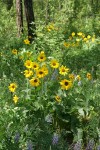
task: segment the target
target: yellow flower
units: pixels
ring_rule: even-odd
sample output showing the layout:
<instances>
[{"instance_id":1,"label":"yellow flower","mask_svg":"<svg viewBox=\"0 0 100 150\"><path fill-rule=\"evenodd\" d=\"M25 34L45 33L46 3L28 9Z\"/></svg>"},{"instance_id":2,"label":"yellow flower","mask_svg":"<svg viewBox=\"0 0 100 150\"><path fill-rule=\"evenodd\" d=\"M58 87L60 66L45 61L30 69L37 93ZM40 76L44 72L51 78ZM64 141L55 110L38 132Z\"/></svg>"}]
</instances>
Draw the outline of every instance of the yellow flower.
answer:
<instances>
[{"instance_id":1,"label":"yellow flower","mask_svg":"<svg viewBox=\"0 0 100 150\"><path fill-rule=\"evenodd\" d=\"M60 74L65 76L69 71L69 67L68 69L67 67L62 65L59 69L59 72Z\"/></svg>"},{"instance_id":2,"label":"yellow flower","mask_svg":"<svg viewBox=\"0 0 100 150\"><path fill-rule=\"evenodd\" d=\"M38 78L43 78L45 75L45 73L43 69L38 69L40 70L37 70L36 74Z\"/></svg>"},{"instance_id":3,"label":"yellow flower","mask_svg":"<svg viewBox=\"0 0 100 150\"><path fill-rule=\"evenodd\" d=\"M84 43L85 42L89 40L86 38L83 39Z\"/></svg>"},{"instance_id":4,"label":"yellow flower","mask_svg":"<svg viewBox=\"0 0 100 150\"><path fill-rule=\"evenodd\" d=\"M47 29L50 33L51 29L48 27L47 28Z\"/></svg>"},{"instance_id":5,"label":"yellow flower","mask_svg":"<svg viewBox=\"0 0 100 150\"><path fill-rule=\"evenodd\" d=\"M51 60L50 65L52 68L58 68L59 66L59 65L58 61L54 59L55 60Z\"/></svg>"},{"instance_id":6,"label":"yellow flower","mask_svg":"<svg viewBox=\"0 0 100 150\"><path fill-rule=\"evenodd\" d=\"M40 80L38 78L34 77L30 80L29 79L30 85L35 87L39 86L40 82Z\"/></svg>"},{"instance_id":7,"label":"yellow flower","mask_svg":"<svg viewBox=\"0 0 100 150\"><path fill-rule=\"evenodd\" d=\"M88 74L86 75L89 80L93 79L92 78L92 75L90 73L86 73Z\"/></svg>"},{"instance_id":8,"label":"yellow flower","mask_svg":"<svg viewBox=\"0 0 100 150\"><path fill-rule=\"evenodd\" d=\"M32 69L37 70L39 68L39 64L37 62L33 62L32 65Z\"/></svg>"},{"instance_id":9,"label":"yellow flower","mask_svg":"<svg viewBox=\"0 0 100 150\"><path fill-rule=\"evenodd\" d=\"M27 39L25 39L24 42L27 46L28 45L30 44L30 41Z\"/></svg>"},{"instance_id":10,"label":"yellow flower","mask_svg":"<svg viewBox=\"0 0 100 150\"><path fill-rule=\"evenodd\" d=\"M75 32L72 32L72 37L75 36Z\"/></svg>"},{"instance_id":11,"label":"yellow flower","mask_svg":"<svg viewBox=\"0 0 100 150\"><path fill-rule=\"evenodd\" d=\"M48 73L48 68L44 65L44 67L43 65L41 69L45 72L44 73L46 76Z\"/></svg>"},{"instance_id":12,"label":"yellow flower","mask_svg":"<svg viewBox=\"0 0 100 150\"><path fill-rule=\"evenodd\" d=\"M47 29L50 33L50 31L55 29L53 24L52 24L48 26L47 25Z\"/></svg>"},{"instance_id":13,"label":"yellow flower","mask_svg":"<svg viewBox=\"0 0 100 150\"><path fill-rule=\"evenodd\" d=\"M82 34L82 38L84 39L85 38L85 34Z\"/></svg>"},{"instance_id":14,"label":"yellow flower","mask_svg":"<svg viewBox=\"0 0 100 150\"><path fill-rule=\"evenodd\" d=\"M77 42L81 41L79 40L81 39L76 39Z\"/></svg>"},{"instance_id":15,"label":"yellow flower","mask_svg":"<svg viewBox=\"0 0 100 150\"><path fill-rule=\"evenodd\" d=\"M41 63L42 62L46 60L46 57L44 51L41 51L38 57L38 59Z\"/></svg>"},{"instance_id":16,"label":"yellow flower","mask_svg":"<svg viewBox=\"0 0 100 150\"><path fill-rule=\"evenodd\" d=\"M82 32L78 32L77 34L78 36L82 36Z\"/></svg>"},{"instance_id":17,"label":"yellow flower","mask_svg":"<svg viewBox=\"0 0 100 150\"><path fill-rule=\"evenodd\" d=\"M61 85L61 89L67 90L71 88L72 86L72 82L70 80L64 79L65 80L61 80L60 85Z\"/></svg>"},{"instance_id":18,"label":"yellow flower","mask_svg":"<svg viewBox=\"0 0 100 150\"><path fill-rule=\"evenodd\" d=\"M68 48L69 46L70 48L70 43L68 43L64 42L64 46Z\"/></svg>"},{"instance_id":19,"label":"yellow flower","mask_svg":"<svg viewBox=\"0 0 100 150\"><path fill-rule=\"evenodd\" d=\"M17 87L17 84L15 83L11 83L8 88L10 88L8 89L12 92L16 92L15 91Z\"/></svg>"},{"instance_id":20,"label":"yellow flower","mask_svg":"<svg viewBox=\"0 0 100 150\"><path fill-rule=\"evenodd\" d=\"M76 78L79 82L81 79L80 75L77 75Z\"/></svg>"},{"instance_id":21,"label":"yellow flower","mask_svg":"<svg viewBox=\"0 0 100 150\"><path fill-rule=\"evenodd\" d=\"M29 69L32 68L32 61L30 60L26 60L25 64L24 62L25 67Z\"/></svg>"},{"instance_id":22,"label":"yellow flower","mask_svg":"<svg viewBox=\"0 0 100 150\"><path fill-rule=\"evenodd\" d=\"M18 53L16 49L13 49L12 52L12 54L17 55L17 53Z\"/></svg>"},{"instance_id":23,"label":"yellow flower","mask_svg":"<svg viewBox=\"0 0 100 150\"><path fill-rule=\"evenodd\" d=\"M57 102L61 102L61 97L57 95L56 94L55 99Z\"/></svg>"},{"instance_id":24,"label":"yellow flower","mask_svg":"<svg viewBox=\"0 0 100 150\"><path fill-rule=\"evenodd\" d=\"M16 104L18 102L19 98L15 95L13 98L14 103Z\"/></svg>"},{"instance_id":25,"label":"yellow flower","mask_svg":"<svg viewBox=\"0 0 100 150\"><path fill-rule=\"evenodd\" d=\"M50 27L49 28L53 30L54 29L54 25L52 24L48 26Z\"/></svg>"},{"instance_id":26,"label":"yellow flower","mask_svg":"<svg viewBox=\"0 0 100 150\"><path fill-rule=\"evenodd\" d=\"M75 77L74 74L69 74L70 81L71 79L73 81Z\"/></svg>"},{"instance_id":27,"label":"yellow flower","mask_svg":"<svg viewBox=\"0 0 100 150\"><path fill-rule=\"evenodd\" d=\"M93 36L92 39L91 39L93 43L95 40L95 38Z\"/></svg>"},{"instance_id":28,"label":"yellow flower","mask_svg":"<svg viewBox=\"0 0 100 150\"><path fill-rule=\"evenodd\" d=\"M25 77L28 78L33 75L33 71L31 70L25 70L24 73Z\"/></svg>"},{"instance_id":29,"label":"yellow flower","mask_svg":"<svg viewBox=\"0 0 100 150\"><path fill-rule=\"evenodd\" d=\"M92 37L89 35L88 34L87 39L90 39Z\"/></svg>"}]
</instances>

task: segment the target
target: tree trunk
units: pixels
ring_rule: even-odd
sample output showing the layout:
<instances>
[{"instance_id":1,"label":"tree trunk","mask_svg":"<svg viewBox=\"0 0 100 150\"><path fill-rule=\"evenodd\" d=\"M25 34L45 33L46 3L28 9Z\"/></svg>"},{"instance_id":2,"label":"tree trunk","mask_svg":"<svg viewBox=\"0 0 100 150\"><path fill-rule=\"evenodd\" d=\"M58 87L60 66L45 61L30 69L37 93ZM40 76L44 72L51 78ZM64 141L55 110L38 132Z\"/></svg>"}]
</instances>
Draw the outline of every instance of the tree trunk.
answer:
<instances>
[{"instance_id":1,"label":"tree trunk","mask_svg":"<svg viewBox=\"0 0 100 150\"><path fill-rule=\"evenodd\" d=\"M36 36L35 31L36 27L35 26L35 20L34 16L33 5L32 0L24 0L25 12L27 24L28 30L28 38L30 41L31 43L35 38Z\"/></svg>"},{"instance_id":2,"label":"tree trunk","mask_svg":"<svg viewBox=\"0 0 100 150\"><path fill-rule=\"evenodd\" d=\"M93 6L94 3L93 0L91 0L91 5Z\"/></svg>"},{"instance_id":3,"label":"tree trunk","mask_svg":"<svg viewBox=\"0 0 100 150\"><path fill-rule=\"evenodd\" d=\"M22 0L16 0L16 7L17 17L17 21L18 35L20 38L21 34L22 32L23 34L23 13L22 4Z\"/></svg>"},{"instance_id":4,"label":"tree trunk","mask_svg":"<svg viewBox=\"0 0 100 150\"><path fill-rule=\"evenodd\" d=\"M6 0L5 4L6 2L6 6L7 10L10 10L13 5L13 0Z\"/></svg>"},{"instance_id":5,"label":"tree trunk","mask_svg":"<svg viewBox=\"0 0 100 150\"><path fill-rule=\"evenodd\" d=\"M99 8L100 4L98 0L96 0L96 9L97 11L95 12L99 13L99 10L100 6Z\"/></svg>"}]
</instances>

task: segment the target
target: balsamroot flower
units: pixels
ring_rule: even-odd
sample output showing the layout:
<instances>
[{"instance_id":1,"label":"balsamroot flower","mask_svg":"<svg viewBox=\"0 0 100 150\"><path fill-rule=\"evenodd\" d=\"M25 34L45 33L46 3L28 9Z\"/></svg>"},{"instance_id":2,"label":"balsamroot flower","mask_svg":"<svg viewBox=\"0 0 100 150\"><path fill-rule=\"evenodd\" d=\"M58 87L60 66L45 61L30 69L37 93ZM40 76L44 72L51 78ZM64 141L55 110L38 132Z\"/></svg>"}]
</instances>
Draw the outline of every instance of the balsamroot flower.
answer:
<instances>
[{"instance_id":1,"label":"balsamroot flower","mask_svg":"<svg viewBox=\"0 0 100 150\"><path fill-rule=\"evenodd\" d=\"M43 62L47 59L46 58L44 51L41 51L38 57L38 61Z\"/></svg>"},{"instance_id":2,"label":"balsamroot flower","mask_svg":"<svg viewBox=\"0 0 100 150\"><path fill-rule=\"evenodd\" d=\"M77 34L78 36L82 36L83 33L82 32L78 32Z\"/></svg>"},{"instance_id":3,"label":"balsamroot flower","mask_svg":"<svg viewBox=\"0 0 100 150\"><path fill-rule=\"evenodd\" d=\"M76 42L80 42L80 39L78 38L77 37Z\"/></svg>"},{"instance_id":4,"label":"balsamroot flower","mask_svg":"<svg viewBox=\"0 0 100 150\"><path fill-rule=\"evenodd\" d=\"M92 75L90 73L86 73L88 74L86 75L89 81L90 80L92 79Z\"/></svg>"},{"instance_id":5,"label":"balsamroot flower","mask_svg":"<svg viewBox=\"0 0 100 150\"><path fill-rule=\"evenodd\" d=\"M31 70L25 70L24 73L25 77L28 78L32 76L33 75L33 71Z\"/></svg>"},{"instance_id":6,"label":"balsamroot flower","mask_svg":"<svg viewBox=\"0 0 100 150\"><path fill-rule=\"evenodd\" d=\"M62 65L59 69L59 72L60 74L65 76L69 71L69 67L68 69L67 67Z\"/></svg>"},{"instance_id":7,"label":"balsamroot flower","mask_svg":"<svg viewBox=\"0 0 100 150\"><path fill-rule=\"evenodd\" d=\"M25 39L24 42L27 46L28 45L30 44L30 41L27 39Z\"/></svg>"},{"instance_id":8,"label":"balsamroot flower","mask_svg":"<svg viewBox=\"0 0 100 150\"><path fill-rule=\"evenodd\" d=\"M14 103L16 104L17 103L19 99L17 95L16 94L13 98Z\"/></svg>"},{"instance_id":9,"label":"balsamroot flower","mask_svg":"<svg viewBox=\"0 0 100 150\"><path fill-rule=\"evenodd\" d=\"M71 36L72 34L72 37L75 36L75 32L72 32Z\"/></svg>"},{"instance_id":10,"label":"balsamroot flower","mask_svg":"<svg viewBox=\"0 0 100 150\"><path fill-rule=\"evenodd\" d=\"M45 75L45 73L43 69L38 69L40 70L37 70L36 74L38 78L43 78Z\"/></svg>"},{"instance_id":11,"label":"balsamroot flower","mask_svg":"<svg viewBox=\"0 0 100 150\"><path fill-rule=\"evenodd\" d=\"M57 95L56 94L55 99L57 102L61 102L61 97Z\"/></svg>"},{"instance_id":12,"label":"balsamroot flower","mask_svg":"<svg viewBox=\"0 0 100 150\"><path fill-rule=\"evenodd\" d=\"M69 78L72 82L75 78L75 75L73 74L69 74Z\"/></svg>"},{"instance_id":13,"label":"balsamroot flower","mask_svg":"<svg viewBox=\"0 0 100 150\"><path fill-rule=\"evenodd\" d=\"M26 60L26 62L24 64L25 67L29 69L32 68L32 64L33 64L31 60Z\"/></svg>"},{"instance_id":14,"label":"balsamroot flower","mask_svg":"<svg viewBox=\"0 0 100 150\"><path fill-rule=\"evenodd\" d=\"M71 47L70 46L70 43L68 43L64 42L64 46L67 48Z\"/></svg>"},{"instance_id":15,"label":"balsamroot flower","mask_svg":"<svg viewBox=\"0 0 100 150\"><path fill-rule=\"evenodd\" d=\"M83 40L85 42L87 42L88 40L85 36Z\"/></svg>"},{"instance_id":16,"label":"balsamroot flower","mask_svg":"<svg viewBox=\"0 0 100 150\"><path fill-rule=\"evenodd\" d=\"M39 64L37 62L33 62L32 65L32 69L37 70L39 68Z\"/></svg>"},{"instance_id":17,"label":"balsamroot flower","mask_svg":"<svg viewBox=\"0 0 100 150\"><path fill-rule=\"evenodd\" d=\"M17 88L17 84L15 83L11 83L8 88L9 88L10 92L15 92L16 88Z\"/></svg>"},{"instance_id":18,"label":"balsamroot flower","mask_svg":"<svg viewBox=\"0 0 100 150\"><path fill-rule=\"evenodd\" d=\"M76 78L76 80L80 81L81 80L81 76L79 75L77 75Z\"/></svg>"},{"instance_id":19,"label":"balsamroot flower","mask_svg":"<svg viewBox=\"0 0 100 150\"><path fill-rule=\"evenodd\" d=\"M12 54L17 55L17 53L18 53L16 49L13 49L12 52Z\"/></svg>"},{"instance_id":20,"label":"balsamroot flower","mask_svg":"<svg viewBox=\"0 0 100 150\"><path fill-rule=\"evenodd\" d=\"M43 65L41 69L44 71L45 76L48 75L48 68L44 65L44 67Z\"/></svg>"},{"instance_id":21,"label":"balsamroot flower","mask_svg":"<svg viewBox=\"0 0 100 150\"><path fill-rule=\"evenodd\" d=\"M51 60L50 65L52 68L58 68L59 66L59 64L57 60Z\"/></svg>"},{"instance_id":22,"label":"balsamroot flower","mask_svg":"<svg viewBox=\"0 0 100 150\"><path fill-rule=\"evenodd\" d=\"M90 39L92 37L89 35L88 34L87 39Z\"/></svg>"},{"instance_id":23,"label":"balsamroot flower","mask_svg":"<svg viewBox=\"0 0 100 150\"><path fill-rule=\"evenodd\" d=\"M65 80L61 80L60 85L61 85L61 89L67 90L71 88L72 86L72 82L69 80L63 79Z\"/></svg>"},{"instance_id":24,"label":"balsamroot flower","mask_svg":"<svg viewBox=\"0 0 100 150\"><path fill-rule=\"evenodd\" d=\"M31 86L32 86L36 87L40 85L40 80L38 78L34 77L30 80L29 81Z\"/></svg>"}]
</instances>

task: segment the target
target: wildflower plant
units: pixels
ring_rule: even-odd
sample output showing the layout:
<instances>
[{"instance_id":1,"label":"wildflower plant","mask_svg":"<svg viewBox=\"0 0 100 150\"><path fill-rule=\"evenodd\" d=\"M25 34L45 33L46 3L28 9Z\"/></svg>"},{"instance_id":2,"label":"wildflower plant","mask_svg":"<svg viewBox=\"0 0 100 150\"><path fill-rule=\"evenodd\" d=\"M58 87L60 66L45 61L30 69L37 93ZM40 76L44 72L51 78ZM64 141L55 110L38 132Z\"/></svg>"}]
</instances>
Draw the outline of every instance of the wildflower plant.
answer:
<instances>
[{"instance_id":1,"label":"wildflower plant","mask_svg":"<svg viewBox=\"0 0 100 150\"><path fill-rule=\"evenodd\" d=\"M76 34L72 34L72 38L65 42L69 45L64 46L62 41L61 43L63 51L60 51L60 56L58 52L54 50L51 56L50 52L50 48L47 53L43 44L44 50L40 46L38 51L36 51L32 48L31 44L27 45L28 47L17 49L16 54L12 52L12 48L8 55L13 57L9 60L3 53L2 59L3 63L6 57L8 67L11 66L11 73L8 73L10 77L8 81L8 75L5 71L2 79L1 84L6 84L5 89L7 90L2 90L1 99L9 99L6 102L4 110L2 108L1 113L4 119L9 113L7 121L10 124L5 123L5 129L7 126L7 133L11 132L12 141L12 145L15 144L15 133L19 133L20 137L18 141L20 149L36 149L51 149L49 148L55 149L55 147L58 149L64 149L67 145L67 149L75 140L77 150L77 141L82 140L82 148L87 146L87 141L92 137L97 140L98 135L98 131L93 132L99 125L99 119L97 119L99 112L99 89L98 91L99 83L94 76L94 70L92 69L87 70L83 68L79 70L80 66L80 62L78 60L78 69L76 69L73 59L70 61L68 55L72 54L71 58L73 57L74 49L80 49L83 44L87 44L83 39L84 34L78 34L74 33ZM53 34L54 30L52 30L47 34ZM98 71L95 75L99 76ZM81 130L80 136L78 130ZM30 145L28 141L31 141L31 147ZM88 37L89 43L91 39ZM66 42L70 41L70 45ZM63 61L59 58L63 57ZM69 52L73 49L72 53ZM26 126L29 127L25 130ZM5 109L7 111L4 113Z\"/></svg>"},{"instance_id":2,"label":"wildflower plant","mask_svg":"<svg viewBox=\"0 0 100 150\"><path fill-rule=\"evenodd\" d=\"M2 117L1 120L1 129L4 133L0 132L0 137L1 141L5 143L5 147L7 147L6 136L8 137L8 132L10 135L12 148L15 143L19 145L19 149L55 149L61 150L70 148L70 144L74 143L74 149L80 149L85 148L88 143L89 139L94 138L97 143L98 141L98 134L97 130L99 127L99 109L100 105L99 100L99 84L98 80L99 74L99 70L96 65L98 61L98 56L94 53L98 51L98 47L96 37L92 34L83 33L82 31L77 32L72 30L71 34L67 33L68 39L64 33L63 35L64 27L63 29L55 23L56 24L49 24L43 28L43 32L39 31L39 29L36 30L38 36L32 44L27 38L22 38L22 43L13 45L9 51L2 51L0 58L2 58L1 64L3 65L1 70L5 69L2 73L2 78L0 77L1 85L0 89L1 95L0 99L3 107L1 108L0 113ZM94 61L91 64L89 61L90 59ZM97 58L95 62L93 57ZM1 90L2 85L5 87ZM79 142L81 138L81 143ZM79 130L81 131L79 134Z\"/></svg>"},{"instance_id":3,"label":"wildflower plant","mask_svg":"<svg viewBox=\"0 0 100 150\"><path fill-rule=\"evenodd\" d=\"M31 114L35 115L35 113L39 111L40 117L43 113L45 125L46 121L47 122L51 124L53 130L58 129L60 129L60 134L62 134L63 128L64 130L66 125L66 131L71 132L71 130L73 130L72 135L72 137L74 136L78 137L78 132L76 135L76 128L80 128L82 130L82 134L84 135L84 131L87 136L88 133L87 139L90 136L87 129L85 132L87 126L91 121L91 117L93 117L96 115L95 110L93 114L91 103L91 98L90 100L85 97L88 97L92 89L92 85L97 86L93 82L92 74L87 72L82 71L78 74L73 73L69 67L65 66L59 62L57 61L59 60L52 58L54 59L49 60L44 51L43 51L39 53L35 59L34 58L26 60L23 63L25 67L26 71L23 71L24 77L26 81L26 87L24 87L23 91L25 91L24 102L27 102L29 107L31 106L30 110ZM47 118L48 114L53 117L49 119ZM90 91L86 90L91 86ZM84 125L85 121L87 123L85 127ZM86 137L83 136L83 140L83 142ZM72 142L75 139L71 138ZM30 118L31 120L31 116L27 116ZM48 120L52 120L53 121L48 121ZM71 116L71 120L70 122L70 118ZM49 125L48 123L47 128ZM52 134L51 132L50 135Z\"/></svg>"},{"instance_id":4,"label":"wildflower plant","mask_svg":"<svg viewBox=\"0 0 100 150\"><path fill-rule=\"evenodd\" d=\"M96 138L97 137L97 133L91 135L90 129L98 127L99 121L94 122L94 127L91 125L97 115L98 110L99 110L97 101L98 93L97 89L98 83L94 79L92 71L87 71L83 69L78 72L72 70L69 65L65 65L62 61L56 58L48 56L45 51L41 51L37 53L27 53L25 49L24 52L19 52L17 57L22 56L21 63L23 64L20 74L21 82L19 82L14 79L14 82L9 81L7 89L8 93L12 95L8 97L11 104L12 112L15 111L13 116L19 120L17 131L19 127L22 130L18 132L20 134L19 145L21 148L25 147L26 149L29 147L27 143L28 139L31 139L32 145L34 147L38 147L43 148L47 147L47 149L51 147L53 148L57 147L61 148L62 147L61 141L67 144L67 146L74 141L77 142L79 139L79 134L77 129L80 129L82 131L81 134L82 142L87 144L88 139L92 136ZM9 131L13 130L11 136L13 136L13 144L15 135L14 134L16 127L16 122L13 126L9 127ZM25 129L26 125L28 125L28 129L26 132ZM23 139L24 133L26 136L24 141ZM63 131L67 131L65 132L65 136L63 136ZM70 137L67 141L65 140ZM94 93L97 92L97 95ZM44 146L41 145L44 143ZM17 109L18 106L18 111Z\"/></svg>"}]
</instances>

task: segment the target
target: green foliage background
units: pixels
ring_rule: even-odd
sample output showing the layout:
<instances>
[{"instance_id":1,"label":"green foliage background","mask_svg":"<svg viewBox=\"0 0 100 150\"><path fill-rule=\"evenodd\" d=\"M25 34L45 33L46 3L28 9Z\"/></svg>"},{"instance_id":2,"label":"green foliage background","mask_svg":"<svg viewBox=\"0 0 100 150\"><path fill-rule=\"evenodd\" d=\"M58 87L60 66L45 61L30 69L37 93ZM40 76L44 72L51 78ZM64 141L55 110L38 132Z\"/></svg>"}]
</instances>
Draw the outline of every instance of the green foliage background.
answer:
<instances>
[{"instance_id":1,"label":"green foliage background","mask_svg":"<svg viewBox=\"0 0 100 150\"><path fill-rule=\"evenodd\" d=\"M99 92L100 86L99 82L100 80L100 11L100 4L98 1L82 0L68 0L70 1L62 0L63 1L57 0L34 0L33 6L35 15L36 33L37 37L33 43L29 45L24 44L23 40L27 38L27 28L24 14L24 32L20 39L17 37L16 14L15 5L15 1L13 1L13 5L10 10L7 10L7 1L0 1L0 117L0 150L24 150L28 149L27 143L32 143L34 150L54 150L64 150L70 149L72 143L76 143L78 141L82 141L82 149L84 149L90 139L94 139L95 143L94 150L100 143L99 139L100 137L100 96ZM59 62L61 64L68 66L73 74L81 76L82 80L81 81L82 83L80 87L77 81L75 81L74 86L70 91L62 91L59 86L57 80L52 81L49 75L47 82L44 81L44 93L41 94L41 86L34 90L29 84L28 80L24 77L23 73L25 69L24 63L27 59L36 60L38 53L43 50L48 58L47 63L48 65L51 58L56 58ZM82 32L87 36L95 37L95 42L89 41L88 45L80 39L79 46L71 47L73 46L65 47L63 42L70 43L75 43L77 38L80 38L77 35L78 32ZM11 82L16 82L18 85L17 93L20 99L17 105L12 102L13 94L9 91L8 87ZM57 145L52 145L52 139L55 132L59 137L59 141ZM62 99L61 103L57 103L54 99L54 95L58 94ZM53 119L52 123L45 122L45 117L51 115ZM92 74L92 80L89 82L86 78L87 71ZM20 134L20 138L18 142L15 142L15 137L18 132ZM18 55L12 55L12 49L18 49ZM70 40L71 32L75 32L76 36ZM27 56L27 52L31 52L32 56ZM53 29L49 27L53 25ZM23 56L23 60L19 58Z\"/></svg>"}]
</instances>

